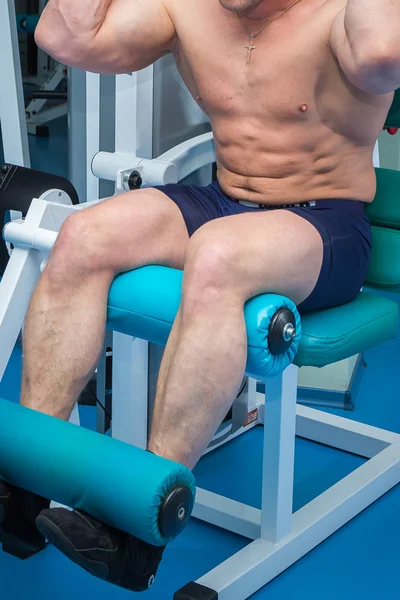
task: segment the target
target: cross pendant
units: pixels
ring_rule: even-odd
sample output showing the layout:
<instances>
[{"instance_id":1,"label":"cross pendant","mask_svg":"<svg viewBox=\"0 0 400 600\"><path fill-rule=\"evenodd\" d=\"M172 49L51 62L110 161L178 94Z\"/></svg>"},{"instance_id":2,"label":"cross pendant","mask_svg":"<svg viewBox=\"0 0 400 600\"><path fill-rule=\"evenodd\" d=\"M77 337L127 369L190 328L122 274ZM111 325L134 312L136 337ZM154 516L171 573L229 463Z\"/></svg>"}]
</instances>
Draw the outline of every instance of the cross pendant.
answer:
<instances>
[{"instance_id":1,"label":"cross pendant","mask_svg":"<svg viewBox=\"0 0 400 600\"><path fill-rule=\"evenodd\" d=\"M254 39L254 35L252 34L250 34L250 44L244 47L248 50L247 60L247 64L250 64L252 55L252 50L256 49L256 46L253 45Z\"/></svg>"}]
</instances>

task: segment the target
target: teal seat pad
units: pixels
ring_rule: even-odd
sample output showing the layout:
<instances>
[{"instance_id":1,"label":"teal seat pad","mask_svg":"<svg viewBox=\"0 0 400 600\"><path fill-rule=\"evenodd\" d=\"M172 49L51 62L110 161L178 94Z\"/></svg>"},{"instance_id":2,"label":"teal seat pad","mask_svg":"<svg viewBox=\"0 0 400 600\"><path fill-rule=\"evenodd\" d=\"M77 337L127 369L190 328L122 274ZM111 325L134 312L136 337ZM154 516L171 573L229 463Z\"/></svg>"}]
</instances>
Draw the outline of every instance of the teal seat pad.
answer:
<instances>
[{"instance_id":1,"label":"teal seat pad","mask_svg":"<svg viewBox=\"0 0 400 600\"><path fill-rule=\"evenodd\" d=\"M300 367L306 366L321 367L340 361L360 353L372 347L395 337L398 331L398 307L396 303L386 297L365 292L361 292L355 300L347 304L337 307L319 311L302 316L302 335L298 352L295 358L295 364Z\"/></svg>"},{"instance_id":2,"label":"teal seat pad","mask_svg":"<svg viewBox=\"0 0 400 600\"><path fill-rule=\"evenodd\" d=\"M108 301L108 328L163 346L166 344L180 305L183 275L182 271L159 266L146 266L121 275L116 278L111 288ZM249 300L246 304L244 310L248 342L248 352L246 370L247 374L261 381L280 373L288 367L293 361L301 335L301 324L299 314L293 302L285 297L273 294L263 294ZM269 327L272 319L279 308L287 308L293 312L296 335L292 344L283 355L272 355L268 346Z\"/></svg>"},{"instance_id":3,"label":"teal seat pad","mask_svg":"<svg viewBox=\"0 0 400 600\"><path fill-rule=\"evenodd\" d=\"M371 347L395 337L398 330L398 307L396 303L382 296L362 291L354 301L342 306L303 315L299 350L293 361L299 366L322 367L362 352ZM155 266L142 268L119 276L114 282L109 295L108 318L108 328L143 339L164 346L166 343L181 300L182 271ZM262 363L260 357L267 342L267 336L262 326L263 302L267 309L268 294L252 299L246 309L247 326L255 330L248 332L249 340L254 340L253 351L254 362ZM260 368L247 373L258 378L261 372Z\"/></svg>"}]
</instances>

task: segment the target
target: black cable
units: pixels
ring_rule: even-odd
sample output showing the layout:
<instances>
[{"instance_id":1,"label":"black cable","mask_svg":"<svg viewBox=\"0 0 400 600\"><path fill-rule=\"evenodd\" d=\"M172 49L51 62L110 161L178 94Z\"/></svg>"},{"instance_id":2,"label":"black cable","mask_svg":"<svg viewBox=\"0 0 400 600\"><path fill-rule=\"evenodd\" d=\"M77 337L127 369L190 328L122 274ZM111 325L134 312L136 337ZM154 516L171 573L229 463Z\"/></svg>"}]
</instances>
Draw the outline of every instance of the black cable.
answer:
<instances>
[{"instance_id":1,"label":"black cable","mask_svg":"<svg viewBox=\"0 0 400 600\"><path fill-rule=\"evenodd\" d=\"M245 377L242 383L240 390L237 395L237 399L242 394L246 386L248 381L248 377Z\"/></svg>"},{"instance_id":2,"label":"black cable","mask_svg":"<svg viewBox=\"0 0 400 600\"><path fill-rule=\"evenodd\" d=\"M106 415L110 420L111 422L112 418L111 415L109 412L97 397L95 393L89 388L91 387L87 387L87 389L91 395L92 395L96 402L102 409Z\"/></svg>"}]
</instances>

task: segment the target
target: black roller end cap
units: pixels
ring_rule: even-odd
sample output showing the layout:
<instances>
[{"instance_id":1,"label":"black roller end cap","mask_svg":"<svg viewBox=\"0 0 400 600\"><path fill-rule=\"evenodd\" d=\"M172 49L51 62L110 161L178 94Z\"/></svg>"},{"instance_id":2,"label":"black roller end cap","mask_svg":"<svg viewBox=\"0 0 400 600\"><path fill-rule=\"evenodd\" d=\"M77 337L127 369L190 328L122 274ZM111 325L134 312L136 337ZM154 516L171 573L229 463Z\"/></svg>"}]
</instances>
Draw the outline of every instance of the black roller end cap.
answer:
<instances>
[{"instance_id":1,"label":"black roller end cap","mask_svg":"<svg viewBox=\"0 0 400 600\"><path fill-rule=\"evenodd\" d=\"M160 510L159 521L159 526L163 535L168 538L174 538L183 531L190 519L194 504L193 494L189 488L185 486L178 486L170 491L164 500Z\"/></svg>"},{"instance_id":2,"label":"black roller end cap","mask_svg":"<svg viewBox=\"0 0 400 600\"><path fill-rule=\"evenodd\" d=\"M211 589L194 582L191 582L183 588L175 593L173 600L218 600L218 593Z\"/></svg>"},{"instance_id":3,"label":"black roller end cap","mask_svg":"<svg viewBox=\"0 0 400 600\"><path fill-rule=\"evenodd\" d=\"M291 310L287 308L280 308L275 314L270 323L268 339L268 346L272 355L277 356L284 355L290 348L293 342L293 337L285 338L285 328L290 325L295 335L295 327L296 321L295 316Z\"/></svg>"}]
</instances>

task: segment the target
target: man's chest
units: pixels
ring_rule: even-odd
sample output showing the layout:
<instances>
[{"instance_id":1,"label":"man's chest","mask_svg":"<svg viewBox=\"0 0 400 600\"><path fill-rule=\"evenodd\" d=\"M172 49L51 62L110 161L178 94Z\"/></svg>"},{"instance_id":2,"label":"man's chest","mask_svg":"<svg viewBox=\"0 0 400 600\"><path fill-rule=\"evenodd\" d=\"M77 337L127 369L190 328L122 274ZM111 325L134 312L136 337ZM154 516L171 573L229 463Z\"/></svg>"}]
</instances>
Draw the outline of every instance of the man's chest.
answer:
<instances>
[{"instance_id":1,"label":"man's chest","mask_svg":"<svg viewBox=\"0 0 400 600\"><path fill-rule=\"evenodd\" d=\"M341 6L338 2L325 3L321 0L312 0L306 11L298 12L295 19L290 20L288 15L279 22L272 24L257 36L257 25L252 32L235 15L215 10L218 0L204 0L203 9L196 1L188 0L189 9L183 9L185 14L180 13L177 24L179 43L177 54L177 63L183 77L194 96L199 96L210 114L229 110L238 115L251 111L255 116L259 112L265 115L268 110L276 113L273 117L293 114L293 106L314 102L316 95L337 68L329 46L329 37L332 21ZM325 4L330 4L330 10L321 6Z\"/></svg>"}]
</instances>

